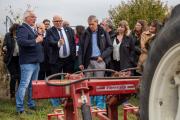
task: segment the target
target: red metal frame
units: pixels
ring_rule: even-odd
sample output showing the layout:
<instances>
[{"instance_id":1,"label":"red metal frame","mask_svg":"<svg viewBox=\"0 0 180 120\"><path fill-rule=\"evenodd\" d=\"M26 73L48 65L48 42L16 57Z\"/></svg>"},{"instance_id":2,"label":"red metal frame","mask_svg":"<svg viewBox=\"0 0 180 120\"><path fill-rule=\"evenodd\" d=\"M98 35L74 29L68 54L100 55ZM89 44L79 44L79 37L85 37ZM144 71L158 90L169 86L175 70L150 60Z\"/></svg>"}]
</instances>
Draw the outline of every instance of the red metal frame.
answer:
<instances>
[{"instance_id":1,"label":"red metal frame","mask_svg":"<svg viewBox=\"0 0 180 120\"><path fill-rule=\"evenodd\" d=\"M69 86L48 86L45 81L41 80L42 81L33 81L32 85L33 89L33 94L32 94L34 99L56 98L68 98L68 99L65 104L64 110L64 114L54 113L56 114L48 114L48 120L50 120L52 116L55 116L60 117L59 120L63 119L63 116L65 120L80 120L81 116L81 109L80 109L83 102L81 96L82 98L82 90L84 94L84 95L87 100L86 105L90 106L90 97L88 96L105 95L115 95L126 94L137 93L137 89L136 89L139 83L139 78L133 78L127 77L129 78L122 78L124 79L118 78L112 78L101 80L103 79L93 79L85 80L82 82L77 83ZM108 109L108 118L105 110L99 110L101 109L96 110L91 108L91 114L96 116L101 120L118 120L117 107L117 105L113 106L109 106ZM70 81L77 80L78 77L78 79L83 78L83 76L81 75L73 75L67 79ZM50 80L50 83L58 83L61 81L55 80Z\"/></svg>"},{"instance_id":2,"label":"red metal frame","mask_svg":"<svg viewBox=\"0 0 180 120\"><path fill-rule=\"evenodd\" d=\"M110 120L107 115L107 111L106 110L102 110L102 109L96 107L92 107L91 109L92 115L98 118L100 119L98 120Z\"/></svg>"},{"instance_id":3,"label":"red metal frame","mask_svg":"<svg viewBox=\"0 0 180 120\"><path fill-rule=\"evenodd\" d=\"M48 120L51 120L53 116L54 117L55 117L59 120L64 120L64 113L62 109L58 109L54 110L54 113L52 114L48 114Z\"/></svg>"},{"instance_id":4,"label":"red metal frame","mask_svg":"<svg viewBox=\"0 0 180 120\"><path fill-rule=\"evenodd\" d=\"M125 94L136 93L137 91L136 87L138 86L139 80L140 79L116 79L102 80L95 79L87 81L87 85L90 90L89 91L90 96L103 95L112 95ZM74 85L68 86L62 86L64 87L58 86L48 86L45 81L41 80L42 81L33 81L33 98L36 99L54 98L72 98L72 95L71 90L73 86L76 87L76 90L81 89L77 87L83 85L83 83L79 83ZM55 81L53 82L58 82L56 81Z\"/></svg>"},{"instance_id":5,"label":"red metal frame","mask_svg":"<svg viewBox=\"0 0 180 120\"><path fill-rule=\"evenodd\" d=\"M124 114L124 120L128 120L127 117L127 113L131 113L137 115L139 111L139 107L134 106L130 104L126 104L128 105L124 105L123 109L124 113L123 116Z\"/></svg>"}]
</instances>

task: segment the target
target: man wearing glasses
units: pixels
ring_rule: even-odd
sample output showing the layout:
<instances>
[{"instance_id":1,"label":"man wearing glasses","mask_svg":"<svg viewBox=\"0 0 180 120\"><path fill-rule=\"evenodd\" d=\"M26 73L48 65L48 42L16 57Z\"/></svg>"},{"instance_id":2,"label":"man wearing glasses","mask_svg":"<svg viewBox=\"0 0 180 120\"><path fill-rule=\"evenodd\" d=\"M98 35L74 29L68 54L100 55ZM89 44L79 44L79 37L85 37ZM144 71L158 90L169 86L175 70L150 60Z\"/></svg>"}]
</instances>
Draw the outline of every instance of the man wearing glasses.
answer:
<instances>
[{"instance_id":1,"label":"man wearing glasses","mask_svg":"<svg viewBox=\"0 0 180 120\"><path fill-rule=\"evenodd\" d=\"M28 105L29 109L34 110L35 110L35 103L33 99L32 101L32 80L37 80L38 76L39 68L39 63L43 61L44 58L42 45L41 44L43 41L43 36L38 34L38 33L35 29L36 16L34 12L30 10L26 10L23 17L24 19L24 23L18 28L17 33L17 40L19 47L19 60L21 73L21 77L20 82L16 95L16 107L18 114L20 114L24 113L24 107L23 102L24 104L24 99L26 91L26 89L28 90L27 95L28 93Z\"/></svg>"},{"instance_id":2,"label":"man wearing glasses","mask_svg":"<svg viewBox=\"0 0 180 120\"><path fill-rule=\"evenodd\" d=\"M56 15L56 16L53 17L53 21L52 21L54 26L51 28L47 30L47 39L49 46L48 54L49 58L50 68L51 74L60 73L60 72L67 73L73 73L74 63L76 52L76 48L74 35L74 31L69 27L63 27L63 20L61 16ZM59 105L59 100L55 99L53 99L52 102L53 106L55 107Z\"/></svg>"}]
</instances>

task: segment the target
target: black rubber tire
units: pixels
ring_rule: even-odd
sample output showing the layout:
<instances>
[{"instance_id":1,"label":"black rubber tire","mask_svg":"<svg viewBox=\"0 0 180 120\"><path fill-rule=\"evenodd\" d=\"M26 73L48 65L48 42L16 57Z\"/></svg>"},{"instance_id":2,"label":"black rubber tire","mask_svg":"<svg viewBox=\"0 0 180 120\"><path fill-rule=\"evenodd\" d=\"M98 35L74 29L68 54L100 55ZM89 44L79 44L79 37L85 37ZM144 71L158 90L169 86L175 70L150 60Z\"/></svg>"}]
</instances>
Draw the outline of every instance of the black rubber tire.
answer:
<instances>
[{"instance_id":1,"label":"black rubber tire","mask_svg":"<svg viewBox=\"0 0 180 120\"><path fill-rule=\"evenodd\" d=\"M142 79L140 87L140 119L143 120L150 120L149 117L149 98L151 85L153 76L154 76L154 73L158 65L158 64L165 53L171 48L178 43L180 43L180 12L179 14L180 9L180 5L178 5L173 11L172 15L158 35L154 41L150 51L148 55L148 58L145 65Z\"/></svg>"},{"instance_id":2,"label":"black rubber tire","mask_svg":"<svg viewBox=\"0 0 180 120\"><path fill-rule=\"evenodd\" d=\"M83 120L92 120L91 112L90 108L91 107L85 104L84 103L81 107L82 115Z\"/></svg>"}]
</instances>

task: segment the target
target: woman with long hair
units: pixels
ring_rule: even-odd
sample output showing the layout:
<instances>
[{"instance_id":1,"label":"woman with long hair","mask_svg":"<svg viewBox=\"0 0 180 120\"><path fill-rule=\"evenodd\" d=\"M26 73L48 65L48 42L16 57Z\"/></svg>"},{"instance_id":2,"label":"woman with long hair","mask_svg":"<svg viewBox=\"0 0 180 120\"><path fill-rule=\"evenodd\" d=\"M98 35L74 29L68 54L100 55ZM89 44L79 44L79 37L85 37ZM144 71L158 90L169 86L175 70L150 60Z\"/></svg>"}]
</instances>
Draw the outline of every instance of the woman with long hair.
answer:
<instances>
[{"instance_id":1,"label":"woman with long hair","mask_svg":"<svg viewBox=\"0 0 180 120\"><path fill-rule=\"evenodd\" d=\"M17 80L19 84L20 73L19 56L19 50L18 45L16 39L16 31L19 26L19 24L15 24L17 23L13 24L9 29L9 31L10 32L6 33L3 44L2 49L2 50L4 54L4 62L6 65L10 74L11 79L10 80L10 95L11 99L14 99L15 97L15 90L16 86L16 82Z\"/></svg>"},{"instance_id":2,"label":"woman with long hair","mask_svg":"<svg viewBox=\"0 0 180 120\"><path fill-rule=\"evenodd\" d=\"M138 67L141 73L143 71L143 67L147 58L148 52L148 51L150 48L150 47L156 36L160 30L162 26L162 23L157 20L153 20L150 24L149 27L150 28L146 31L142 33L140 42L141 46L140 44L141 50L141 54L139 58L137 67Z\"/></svg>"},{"instance_id":3,"label":"woman with long hair","mask_svg":"<svg viewBox=\"0 0 180 120\"><path fill-rule=\"evenodd\" d=\"M147 27L147 22L144 20L138 20L135 25L133 30L131 31L130 36L133 41L135 47L134 52L133 59L134 57L134 62L133 67L137 67L138 62L140 54L141 54L141 49L140 44L141 36L144 31L146 31ZM140 75L138 72L134 71L134 75Z\"/></svg>"}]
</instances>

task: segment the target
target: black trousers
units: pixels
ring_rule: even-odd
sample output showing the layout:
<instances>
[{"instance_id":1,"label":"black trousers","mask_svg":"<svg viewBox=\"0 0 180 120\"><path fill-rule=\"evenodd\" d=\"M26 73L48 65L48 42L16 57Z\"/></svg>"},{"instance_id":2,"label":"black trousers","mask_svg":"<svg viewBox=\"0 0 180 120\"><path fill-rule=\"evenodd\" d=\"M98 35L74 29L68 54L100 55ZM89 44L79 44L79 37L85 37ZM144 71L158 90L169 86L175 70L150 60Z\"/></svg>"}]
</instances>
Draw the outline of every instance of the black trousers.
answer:
<instances>
[{"instance_id":1,"label":"black trousers","mask_svg":"<svg viewBox=\"0 0 180 120\"><path fill-rule=\"evenodd\" d=\"M57 62L54 64L50 64L50 66L51 74L60 73L63 71L63 73L73 73L74 69L74 59L72 57L69 57L65 58L58 58Z\"/></svg>"},{"instance_id":2,"label":"black trousers","mask_svg":"<svg viewBox=\"0 0 180 120\"><path fill-rule=\"evenodd\" d=\"M19 57L17 56L13 56L10 62L7 66L8 69L11 77L10 82L10 93L13 98L15 94L16 80L17 80L19 85L20 81L20 72Z\"/></svg>"},{"instance_id":3,"label":"black trousers","mask_svg":"<svg viewBox=\"0 0 180 120\"><path fill-rule=\"evenodd\" d=\"M111 68L116 71L120 71L121 69L120 65L120 61L112 60L111 64Z\"/></svg>"},{"instance_id":4,"label":"black trousers","mask_svg":"<svg viewBox=\"0 0 180 120\"><path fill-rule=\"evenodd\" d=\"M50 67L49 63L45 62L41 62L43 63L40 63L40 69L38 77L38 80L44 80L45 78L46 77L50 75L51 75Z\"/></svg>"}]
</instances>

